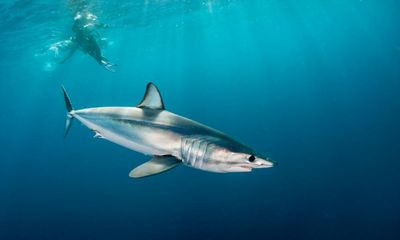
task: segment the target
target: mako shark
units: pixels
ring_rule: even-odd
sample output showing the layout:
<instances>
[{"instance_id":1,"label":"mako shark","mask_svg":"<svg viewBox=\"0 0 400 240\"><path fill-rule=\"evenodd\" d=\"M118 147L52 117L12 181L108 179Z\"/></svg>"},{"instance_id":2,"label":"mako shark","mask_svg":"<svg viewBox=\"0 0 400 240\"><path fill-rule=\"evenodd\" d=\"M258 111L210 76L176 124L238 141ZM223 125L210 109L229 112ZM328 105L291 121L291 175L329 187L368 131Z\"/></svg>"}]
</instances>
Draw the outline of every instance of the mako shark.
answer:
<instances>
[{"instance_id":1,"label":"mako shark","mask_svg":"<svg viewBox=\"0 0 400 240\"><path fill-rule=\"evenodd\" d=\"M129 176L135 178L145 177L164 172L181 164L205 171L220 173L239 172L249 172L254 168L266 168L273 167L274 163L270 159L261 157L250 148L242 144L221 132L194 121L165 110L164 104L158 88L152 83L148 83L145 94L141 102L135 107L102 107L74 110L69 97L64 87L62 87L67 111L66 131L64 135L67 135L73 119L77 119L84 125L95 132L95 138L103 138L129 149L152 156L151 160L135 168L130 172Z\"/></svg>"}]
</instances>

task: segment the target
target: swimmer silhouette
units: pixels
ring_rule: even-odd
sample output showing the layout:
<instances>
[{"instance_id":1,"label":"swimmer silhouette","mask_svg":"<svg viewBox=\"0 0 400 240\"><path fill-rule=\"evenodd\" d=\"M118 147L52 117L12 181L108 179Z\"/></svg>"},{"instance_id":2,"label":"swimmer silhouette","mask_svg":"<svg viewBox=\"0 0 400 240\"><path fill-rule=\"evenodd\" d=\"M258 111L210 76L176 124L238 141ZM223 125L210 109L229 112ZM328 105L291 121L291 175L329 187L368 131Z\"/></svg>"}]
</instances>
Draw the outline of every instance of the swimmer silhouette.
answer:
<instances>
[{"instance_id":1,"label":"swimmer silhouette","mask_svg":"<svg viewBox=\"0 0 400 240\"><path fill-rule=\"evenodd\" d=\"M114 67L117 65L110 62L103 56L100 48L95 36L99 35L95 29L101 28L105 28L108 26L106 24L102 24L97 22L97 17L93 14L86 11L83 12L77 11L74 18L74 23L72 29L75 35L71 37L72 45L69 53L64 60L60 61L63 63L71 57L78 48L85 53L89 55L95 59L99 64L105 67L109 71L113 72L115 71Z\"/></svg>"}]
</instances>

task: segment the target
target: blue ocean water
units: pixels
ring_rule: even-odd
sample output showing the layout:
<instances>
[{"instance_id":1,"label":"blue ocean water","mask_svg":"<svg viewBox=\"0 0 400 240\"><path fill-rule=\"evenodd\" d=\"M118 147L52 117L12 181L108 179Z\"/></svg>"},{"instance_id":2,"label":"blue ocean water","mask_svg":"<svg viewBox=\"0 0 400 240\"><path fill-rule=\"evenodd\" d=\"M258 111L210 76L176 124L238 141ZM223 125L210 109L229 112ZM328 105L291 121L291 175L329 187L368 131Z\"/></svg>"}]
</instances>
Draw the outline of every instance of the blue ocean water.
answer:
<instances>
[{"instance_id":1,"label":"blue ocean water","mask_svg":"<svg viewBox=\"0 0 400 240\"><path fill-rule=\"evenodd\" d=\"M87 1L84 6L110 27L99 32L106 40L102 49L109 60L118 64L115 74L106 70L86 54L79 52L63 64L58 64L59 58L51 46L70 37L75 8L83 1L18 0L0 2L0 52L2 59L0 66L1 135L0 168L0 239L306 239L400 239L400 140L400 2L393 0L339 0L315 1L273 0L133 1ZM92 138L93 133L76 121L68 137L63 139L66 112L60 86L66 86L76 108L100 106L135 106L141 99L148 81L154 82L160 89L167 109L223 131L249 145L278 162L277 167L236 174L214 174L182 166L163 174L143 179L128 178L129 170L150 158L106 141Z\"/></svg>"}]
</instances>

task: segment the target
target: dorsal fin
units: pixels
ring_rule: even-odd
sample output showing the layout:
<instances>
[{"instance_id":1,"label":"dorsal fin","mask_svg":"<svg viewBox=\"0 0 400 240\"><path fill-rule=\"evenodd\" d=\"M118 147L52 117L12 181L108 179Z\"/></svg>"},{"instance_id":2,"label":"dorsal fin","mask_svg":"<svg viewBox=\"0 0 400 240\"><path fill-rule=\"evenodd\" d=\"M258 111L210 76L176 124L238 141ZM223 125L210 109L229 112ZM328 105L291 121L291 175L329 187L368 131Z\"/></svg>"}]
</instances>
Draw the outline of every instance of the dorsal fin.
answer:
<instances>
[{"instance_id":1,"label":"dorsal fin","mask_svg":"<svg viewBox=\"0 0 400 240\"><path fill-rule=\"evenodd\" d=\"M160 93L158 89L154 84L150 82L147 85L145 94L142 100L137 106L139 108L145 108L159 110L163 110L165 109L163 101Z\"/></svg>"}]
</instances>

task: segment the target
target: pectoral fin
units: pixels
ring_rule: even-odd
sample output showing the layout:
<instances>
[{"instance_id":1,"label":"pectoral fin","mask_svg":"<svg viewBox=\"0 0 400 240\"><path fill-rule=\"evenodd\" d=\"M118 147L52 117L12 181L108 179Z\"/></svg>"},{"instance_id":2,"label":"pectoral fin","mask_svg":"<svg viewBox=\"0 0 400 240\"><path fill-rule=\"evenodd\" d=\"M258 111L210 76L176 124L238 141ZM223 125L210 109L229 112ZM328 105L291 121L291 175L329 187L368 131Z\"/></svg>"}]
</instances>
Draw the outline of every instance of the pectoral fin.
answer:
<instances>
[{"instance_id":1,"label":"pectoral fin","mask_svg":"<svg viewBox=\"0 0 400 240\"><path fill-rule=\"evenodd\" d=\"M149 161L135 168L130 172L129 176L133 178L139 178L153 175L158 174L173 168L174 167L178 165L181 161L174 157L169 155L165 155L167 156L155 156Z\"/></svg>"}]
</instances>

